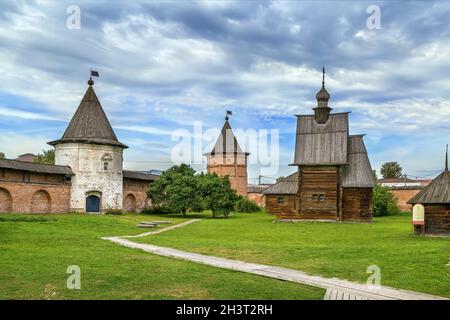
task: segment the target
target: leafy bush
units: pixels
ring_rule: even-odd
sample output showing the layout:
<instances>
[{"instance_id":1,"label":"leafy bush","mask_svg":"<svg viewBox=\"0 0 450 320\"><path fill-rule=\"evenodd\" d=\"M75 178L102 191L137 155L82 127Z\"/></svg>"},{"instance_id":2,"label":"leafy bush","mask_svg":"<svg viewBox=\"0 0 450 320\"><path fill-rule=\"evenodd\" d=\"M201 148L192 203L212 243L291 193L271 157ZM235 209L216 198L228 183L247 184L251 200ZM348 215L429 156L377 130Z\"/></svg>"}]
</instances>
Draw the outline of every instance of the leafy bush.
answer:
<instances>
[{"instance_id":1,"label":"leafy bush","mask_svg":"<svg viewBox=\"0 0 450 320\"><path fill-rule=\"evenodd\" d=\"M127 212L121 209L108 209L103 213L106 215L125 215L126 213Z\"/></svg>"},{"instance_id":2,"label":"leafy bush","mask_svg":"<svg viewBox=\"0 0 450 320\"><path fill-rule=\"evenodd\" d=\"M253 201L245 197L241 197L236 203L235 207L235 211L238 212L248 212L246 213L255 212L260 212L261 210L261 208Z\"/></svg>"},{"instance_id":3,"label":"leafy bush","mask_svg":"<svg viewBox=\"0 0 450 320\"><path fill-rule=\"evenodd\" d=\"M161 206L157 206L149 208L144 209L141 213L141 214L158 215L169 214L174 213L168 206L160 205Z\"/></svg>"},{"instance_id":4,"label":"leafy bush","mask_svg":"<svg viewBox=\"0 0 450 320\"><path fill-rule=\"evenodd\" d=\"M395 215L401 213L401 211L398 206L397 200L390 191L389 188L376 184L373 190L373 216L382 216Z\"/></svg>"}]
</instances>

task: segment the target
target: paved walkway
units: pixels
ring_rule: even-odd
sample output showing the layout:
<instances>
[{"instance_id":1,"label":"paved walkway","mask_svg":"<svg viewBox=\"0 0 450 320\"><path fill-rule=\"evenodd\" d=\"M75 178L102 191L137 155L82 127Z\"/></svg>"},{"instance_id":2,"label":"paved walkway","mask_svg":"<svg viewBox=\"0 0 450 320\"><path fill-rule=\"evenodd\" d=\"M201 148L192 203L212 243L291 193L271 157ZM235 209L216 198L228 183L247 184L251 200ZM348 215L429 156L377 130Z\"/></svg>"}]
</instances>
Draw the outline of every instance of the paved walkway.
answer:
<instances>
[{"instance_id":1,"label":"paved walkway","mask_svg":"<svg viewBox=\"0 0 450 320\"><path fill-rule=\"evenodd\" d=\"M371 288L366 285L352 282L335 278L325 278L318 276L309 275L301 271L279 267L252 263L206 255L188 252L171 248L139 243L126 239L146 236L172 230L195 222L199 220L192 220L162 229L132 236L110 237L103 237L102 239L110 241L119 245L135 249L139 249L154 254L198 263L225 269L234 270L268 277L323 288L328 291L323 299L334 300L352 299L359 300L440 300L446 298L410 291L381 286L378 288Z\"/></svg>"}]
</instances>

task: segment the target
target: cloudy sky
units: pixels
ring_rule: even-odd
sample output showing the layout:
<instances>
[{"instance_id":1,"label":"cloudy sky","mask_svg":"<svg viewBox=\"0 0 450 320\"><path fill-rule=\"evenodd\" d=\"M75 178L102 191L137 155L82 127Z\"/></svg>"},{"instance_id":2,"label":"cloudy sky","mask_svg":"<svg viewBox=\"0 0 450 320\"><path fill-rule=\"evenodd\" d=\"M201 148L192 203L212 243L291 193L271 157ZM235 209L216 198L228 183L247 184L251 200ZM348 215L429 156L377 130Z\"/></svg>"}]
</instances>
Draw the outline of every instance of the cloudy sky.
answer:
<instances>
[{"instance_id":1,"label":"cloudy sky","mask_svg":"<svg viewBox=\"0 0 450 320\"><path fill-rule=\"evenodd\" d=\"M384 161L398 161L410 176L429 177L442 170L445 144L450 141L450 1L396 2L364 2L248 1L163 1L149 2L107 1L84 2L80 1L0 1L0 149L9 159L26 152L36 153L51 147L45 143L61 136L85 91L90 67L100 71L94 87L120 140L131 147L125 151L125 168L139 170L168 168L173 148L178 142L172 139L173 130L181 129L193 132L194 121L201 121L204 129L221 128L226 109L234 110L230 125L235 129L279 130L279 171L274 176L292 173L293 148L295 141L295 114L308 114L316 104L315 95L321 84L321 67L325 64L327 88L331 95L330 105L337 112L350 111L350 133L366 133L365 141L373 167L378 169ZM372 3L381 8L381 29L367 29L367 8ZM67 7L74 4L81 9L81 28L67 28ZM249 169L250 182L256 182L260 166L253 163ZM207 166L200 160L193 160L193 166L200 170Z\"/></svg>"}]
</instances>

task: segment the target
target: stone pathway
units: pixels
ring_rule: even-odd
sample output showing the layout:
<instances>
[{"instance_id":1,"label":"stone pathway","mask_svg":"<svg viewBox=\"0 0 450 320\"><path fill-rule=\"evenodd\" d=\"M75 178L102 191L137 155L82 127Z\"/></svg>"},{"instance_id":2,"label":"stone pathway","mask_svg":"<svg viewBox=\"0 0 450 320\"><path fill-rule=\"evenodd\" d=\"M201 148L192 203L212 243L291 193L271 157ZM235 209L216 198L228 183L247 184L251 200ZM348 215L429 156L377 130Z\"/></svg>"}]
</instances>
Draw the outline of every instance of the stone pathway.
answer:
<instances>
[{"instance_id":1,"label":"stone pathway","mask_svg":"<svg viewBox=\"0 0 450 320\"><path fill-rule=\"evenodd\" d=\"M251 263L235 260L189 252L170 248L134 242L125 238L136 238L159 233L186 226L200 220L194 219L170 227L133 236L107 237L101 238L110 241L119 245L135 249L139 249L157 255L189 261L220 268L244 272L282 280L294 282L326 289L325 300L423 300L446 300L446 298L405 290L381 286L378 288L371 288L366 285L352 282L335 278L325 278L318 276L309 275L301 271L280 267Z\"/></svg>"}]
</instances>

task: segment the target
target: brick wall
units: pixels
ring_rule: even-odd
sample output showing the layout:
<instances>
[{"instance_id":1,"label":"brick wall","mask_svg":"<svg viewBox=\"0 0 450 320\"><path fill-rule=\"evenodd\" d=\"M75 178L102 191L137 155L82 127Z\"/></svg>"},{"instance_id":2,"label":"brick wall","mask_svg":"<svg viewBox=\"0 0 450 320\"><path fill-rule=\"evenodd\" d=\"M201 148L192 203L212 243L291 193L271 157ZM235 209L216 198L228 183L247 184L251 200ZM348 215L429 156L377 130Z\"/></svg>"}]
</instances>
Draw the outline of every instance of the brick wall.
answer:
<instances>
[{"instance_id":1,"label":"brick wall","mask_svg":"<svg viewBox=\"0 0 450 320\"><path fill-rule=\"evenodd\" d=\"M412 210L412 206L406 202L411 199L411 198L421 191L422 187L415 188L407 187L405 188L398 188L392 189L391 187L390 191L398 201L399 208L403 211L408 211Z\"/></svg>"},{"instance_id":2,"label":"brick wall","mask_svg":"<svg viewBox=\"0 0 450 320\"><path fill-rule=\"evenodd\" d=\"M266 198L264 194L260 193L248 192L247 195L248 199L253 201L258 204L258 206L265 208L266 204Z\"/></svg>"},{"instance_id":3,"label":"brick wall","mask_svg":"<svg viewBox=\"0 0 450 320\"><path fill-rule=\"evenodd\" d=\"M71 187L70 183L64 180L64 176L49 174L30 173L13 170L4 169L0 177L0 212L29 213L61 213L68 212L70 208L70 197Z\"/></svg>"},{"instance_id":4,"label":"brick wall","mask_svg":"<svg viewBox=\"0 0 450 320\"><path fill-rule=\"evenodd\" d=\"M123 209L130 212L140 212L144 209L150 206L150 201L147 196L147 192L149 187L149 181L125 178L123 185Z\"/></svg>"}]
</instances>

